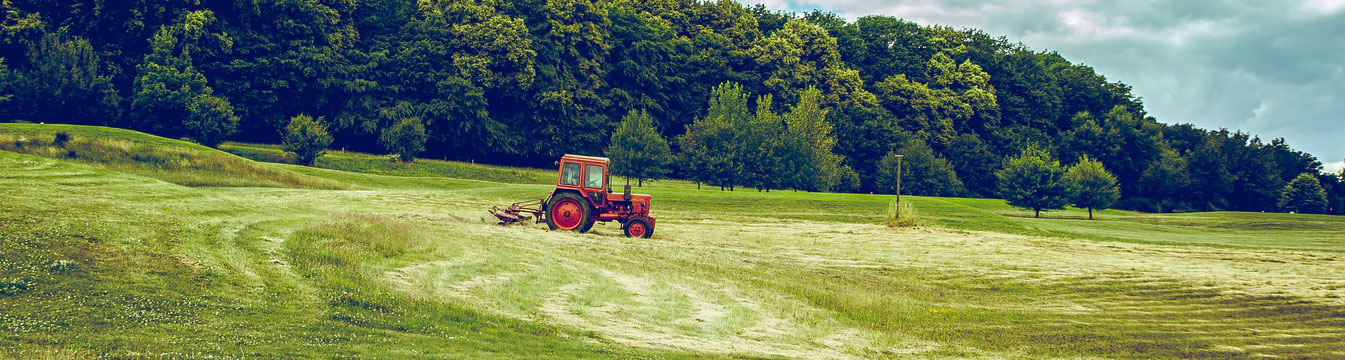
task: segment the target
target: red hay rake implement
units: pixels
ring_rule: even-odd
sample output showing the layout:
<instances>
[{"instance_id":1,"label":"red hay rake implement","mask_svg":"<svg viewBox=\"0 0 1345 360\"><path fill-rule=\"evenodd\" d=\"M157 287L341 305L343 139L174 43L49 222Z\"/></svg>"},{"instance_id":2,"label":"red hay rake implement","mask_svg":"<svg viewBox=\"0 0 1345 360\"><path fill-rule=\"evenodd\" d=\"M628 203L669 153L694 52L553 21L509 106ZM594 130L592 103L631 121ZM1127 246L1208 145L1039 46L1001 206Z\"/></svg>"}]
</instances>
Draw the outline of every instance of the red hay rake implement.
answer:
<instances>
[{"instance_id":1,"label":"red hay rake implement","mask_svg":"<svg viewBox=\"0 0 1345 360\"><path fill-rule=\"evenodd\" d=\"M506 207L494 206L488 211L500 220L498 224L504 226L516 224L522 224L535 219L536 223L540 223L543 219L543 199L532 199L513 203Z\"/></svg>"}]
</instances>

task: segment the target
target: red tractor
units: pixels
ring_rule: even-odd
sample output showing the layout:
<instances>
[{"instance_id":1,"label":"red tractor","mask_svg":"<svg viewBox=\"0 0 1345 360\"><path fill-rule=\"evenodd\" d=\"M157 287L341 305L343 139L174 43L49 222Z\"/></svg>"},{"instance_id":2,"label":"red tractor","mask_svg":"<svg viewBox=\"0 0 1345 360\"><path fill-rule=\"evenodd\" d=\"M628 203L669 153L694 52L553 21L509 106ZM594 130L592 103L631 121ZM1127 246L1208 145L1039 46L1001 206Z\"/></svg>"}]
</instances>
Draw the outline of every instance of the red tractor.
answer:
<instances>
[{"instance_id":1,"label":"red tractor","mask_svg":"<svg viewBox=\"0 0 1345 360\"><path fill-rule=\"evenodd\" d=\"M597 222L618 221L626 236L648 238L652 236L656 219L649 215L651 196L630 193L630 184L625 185L624 192L616 193L610 191L609 158L566 154L558 162L558 176L556 186L547 198L513 203L506 208L494 207L489 212L500 220L500 225L518 224L535 219L537 223L545 222L551 230L586 232Z\"/></svg>"}]
</instances>

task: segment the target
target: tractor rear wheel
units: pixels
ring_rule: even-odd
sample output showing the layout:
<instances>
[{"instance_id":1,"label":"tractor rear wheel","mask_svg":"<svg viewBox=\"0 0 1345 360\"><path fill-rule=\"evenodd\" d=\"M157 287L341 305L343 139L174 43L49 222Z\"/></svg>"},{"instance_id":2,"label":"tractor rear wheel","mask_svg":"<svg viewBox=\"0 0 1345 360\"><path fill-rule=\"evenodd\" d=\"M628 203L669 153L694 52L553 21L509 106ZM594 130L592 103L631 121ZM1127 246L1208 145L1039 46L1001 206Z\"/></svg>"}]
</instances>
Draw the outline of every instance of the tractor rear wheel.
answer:
<instances>
[{"instance_id":1,"label":"tractor rear wheel","mask_svg":"<svg viewBox=\"0 0 1345 360\"><path fill-rule=\"evenodd\" d=\"M552 230L561 230L583 232L587 231L591 226L592 221L590 214L589 204L583 199L577 195L570 193L562 193L552 198L547 208L547 221L548 227Z\"/></svg>"},{"instance_id":2,"label":"tractor rear wheel","mask_svg":"<svg viewBox=\"0 0 1345 360\"><path fill-rule=\"evenodd\" d=\"M654 228L648 223L648 221L642 218L633 218L625 222L623 228L624 232L627 237L651 238Z\"/></svg>"}]
</instances>

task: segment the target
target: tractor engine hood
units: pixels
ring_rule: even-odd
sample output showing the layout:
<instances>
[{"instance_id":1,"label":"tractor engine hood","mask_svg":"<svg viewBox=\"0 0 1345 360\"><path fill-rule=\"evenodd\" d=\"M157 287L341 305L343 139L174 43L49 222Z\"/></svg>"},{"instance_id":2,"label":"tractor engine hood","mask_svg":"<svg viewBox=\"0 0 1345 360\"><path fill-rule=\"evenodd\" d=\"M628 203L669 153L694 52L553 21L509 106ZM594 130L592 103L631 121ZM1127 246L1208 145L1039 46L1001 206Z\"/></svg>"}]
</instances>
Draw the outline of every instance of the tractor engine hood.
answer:
<instances>
[{"instance_id":1,"label":"tractor engine hood","mask_svg":"<svg viewBox=\"0 0 1345 360\"><path fill-rule=\"evenodd\" d=\"M642 194L631 194L630 201L634 202L638 202L649 203L652 198L650 195ZM606 198L610 201L626 201L623 193L609 193Z\"/></svg>"}]
</instances>

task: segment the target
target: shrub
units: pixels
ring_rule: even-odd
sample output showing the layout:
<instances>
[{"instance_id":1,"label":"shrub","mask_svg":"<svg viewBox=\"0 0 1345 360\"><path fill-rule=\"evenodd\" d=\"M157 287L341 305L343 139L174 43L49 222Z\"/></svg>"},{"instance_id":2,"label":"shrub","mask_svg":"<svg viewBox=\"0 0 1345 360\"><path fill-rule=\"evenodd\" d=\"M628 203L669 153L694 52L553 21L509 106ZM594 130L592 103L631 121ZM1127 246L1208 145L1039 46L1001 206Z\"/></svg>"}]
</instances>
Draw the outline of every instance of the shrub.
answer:
<instances>
[{"instance_id":1,"label":"shrub","mask_svg":"<svg viewBox=\"0 0 1345 360\"><path fill-rule=\"evenodd\" d=\"M52 144L59 147L64 147L66 143L71 139L70 135L64 131L55 133L54 138Z\"/></svg>"},{"instance_id":2,"label":"shrub","mask_svg":"<svg viewBox=\"0 0 1345 360\"><path fill-rule=\"evenodd\" d=\"M325 154L333 140L321 118L315 119L310 116L301 114L292 118L286 128L286 136L283 143L284 150L291 155L298 164L307 165L313 165L316 159Z\"/></svg>"},{"instance_id":3,"label":"shrub","mask_svg":"<svg viewBox=\"0 0 1345 360\"><path fill-rule=\"evenodd\" d=\"M399 160L405 162L414 161L414 157L426 148L424 146L427 139L425 128L420 119L416 117L408 117L398 121L392 126L384 130L379 142L385 146L388 150L396 154Z\"/></svg>"},{"instance_id":4,"label":"shrub","mask_svg":"<svg viewBox=\"0 0 1345 360\"><path fill-rule=\"evenodd\" d=\"M200 95L195 98L188 108L188 116L183 125L187 135L199 144L211 147L216 147L236 131L239 118L234 114L231 104L225 99L211 95Z\"/></svg>"}]
</instances>

